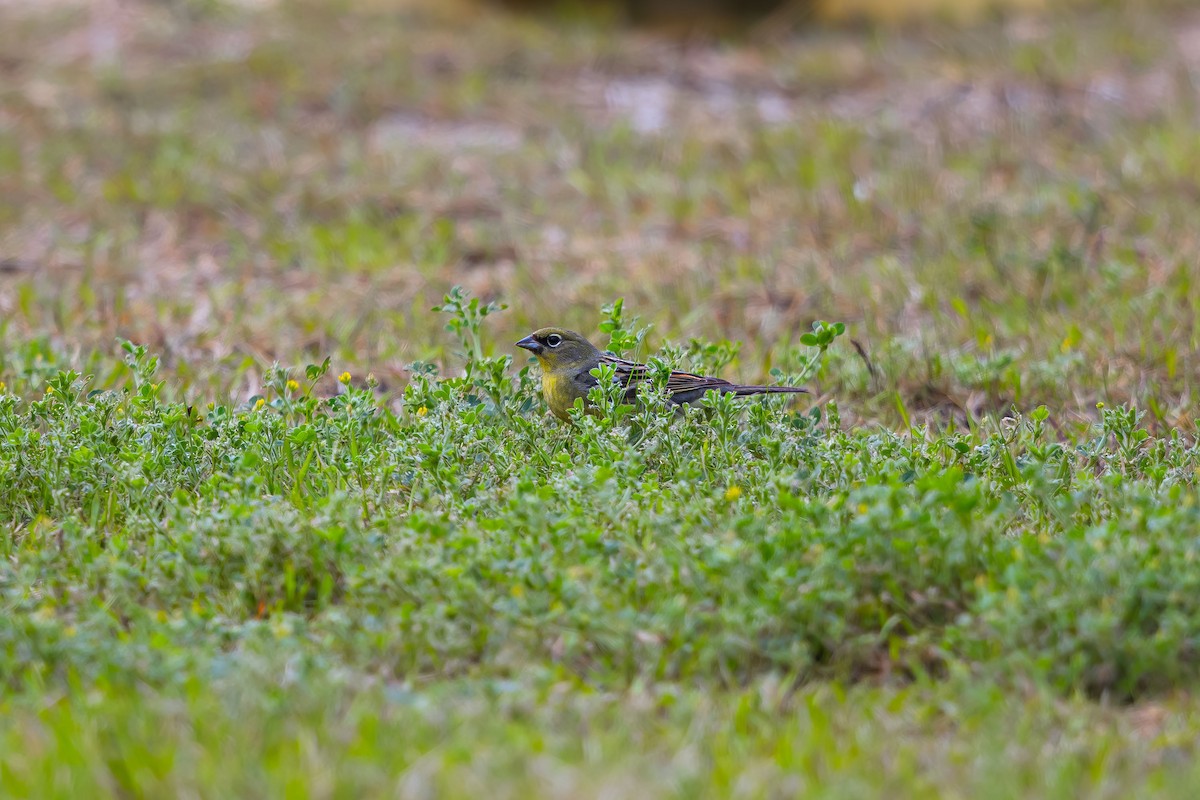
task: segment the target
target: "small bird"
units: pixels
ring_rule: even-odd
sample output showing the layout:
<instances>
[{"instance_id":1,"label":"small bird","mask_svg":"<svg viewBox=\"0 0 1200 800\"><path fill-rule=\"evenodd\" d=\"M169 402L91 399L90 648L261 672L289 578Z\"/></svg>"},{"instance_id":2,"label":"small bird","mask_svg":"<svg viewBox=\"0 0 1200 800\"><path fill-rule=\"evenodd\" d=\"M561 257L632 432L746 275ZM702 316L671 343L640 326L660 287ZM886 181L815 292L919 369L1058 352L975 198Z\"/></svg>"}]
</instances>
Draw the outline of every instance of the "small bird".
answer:
<instances>
[{"instance_id":1,"label":"small bird","mask_svg":"<svg viewBox=\"0 0 1200 800\"><path fill-rule=\"evenodd\" d=\"M538 360L543 372L542 380L543 396L554 415L563 420L569 420L568 410L578 397L586 400L587 392L599 383L591 371L603 363L615 367L617 380L626 388L625 399L632 402L636 396L638 384L649 379L651 373L647 365L626 360L598 349L579 333L555 327L545 327L516 342L517 347L530 351ZM734 384L719 378L702 376L679 371L672 371L665 386L671 401L677 404L691 403L700 399L710 390L742 396L760 394L787 393L807 393L806 389L795 387Z\"/></svg>"}]
</instances>

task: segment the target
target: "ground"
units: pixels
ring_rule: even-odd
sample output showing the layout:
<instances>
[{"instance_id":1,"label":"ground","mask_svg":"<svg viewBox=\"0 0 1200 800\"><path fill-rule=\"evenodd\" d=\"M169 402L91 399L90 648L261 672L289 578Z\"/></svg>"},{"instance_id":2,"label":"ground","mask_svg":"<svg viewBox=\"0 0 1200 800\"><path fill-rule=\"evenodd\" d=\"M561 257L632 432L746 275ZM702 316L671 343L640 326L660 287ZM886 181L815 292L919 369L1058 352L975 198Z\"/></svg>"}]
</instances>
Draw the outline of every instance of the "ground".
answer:
<instances>
[{"instance_id":1,"label":"ground","mask_svg":"<svg viewBox=\"0 0 1200 800\"><path fill-rule=\"evenodd\" d=\"M688 37L475 7L404 2L0 2L0 542L2 786L12 796L822 796L1187 796L1195 782L1200 586L1195 398L1200 307L1196 115L1200 17L1186 2L1105 3L882 28L780 18L737 35ZM709 403L677 419L652 397L562 426L547 416L517 338L551 323L579 330L612 349L745 382L800 381L814 392L805 402Z\"/></svg>"}]
</instances>

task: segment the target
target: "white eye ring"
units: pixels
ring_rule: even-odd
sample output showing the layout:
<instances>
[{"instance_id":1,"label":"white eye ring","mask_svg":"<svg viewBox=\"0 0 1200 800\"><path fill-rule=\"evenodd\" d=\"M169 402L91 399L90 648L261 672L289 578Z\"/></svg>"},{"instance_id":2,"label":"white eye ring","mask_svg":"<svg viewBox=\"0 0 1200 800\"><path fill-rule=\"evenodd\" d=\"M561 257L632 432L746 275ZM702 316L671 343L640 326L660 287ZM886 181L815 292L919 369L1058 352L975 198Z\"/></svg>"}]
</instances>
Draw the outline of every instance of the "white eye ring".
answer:
<instances>
[{"instance_id":1,"label":"white eye ring","mask_svg":"<svg viewBox=\"0 0 1200 800\"><path fill-rule=\"evenodd\" d=\"M555 348L561 344L563 340L561 336L557 334L552 334L547 337L546 342L551 348Z\"/></svg>"}]
</instances>

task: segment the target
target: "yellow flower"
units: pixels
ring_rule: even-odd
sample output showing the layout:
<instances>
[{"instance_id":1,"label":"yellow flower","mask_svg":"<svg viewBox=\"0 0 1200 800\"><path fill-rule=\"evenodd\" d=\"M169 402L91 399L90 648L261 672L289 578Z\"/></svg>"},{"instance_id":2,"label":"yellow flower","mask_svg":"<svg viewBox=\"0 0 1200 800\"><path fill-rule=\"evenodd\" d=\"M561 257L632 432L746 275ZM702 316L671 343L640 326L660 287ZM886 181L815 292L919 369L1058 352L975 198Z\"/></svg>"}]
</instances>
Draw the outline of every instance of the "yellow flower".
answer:
<instances>
[{"instance_id":1,"label":"yellow flower","mask_svg":"<svg viewBox=\"0 0 1200 800\"><path fill-rule=\"evenodd\" d=\"M260 410L264 407L265 403L265 399L260 396L256 402L254 407L256 411Z\"/></svg>"},{"instance_id":2,"label":"yellow flower","mask_svg":"<svg viewBox=\"0 0 1200 800\"><path fill-rule=\"evenodd\" d=\"M423 405L416 410L416 414L419 416L424 416L427 414L428 410L426 406Z\"/></svg>"},{"instance_id":3,"label":"yellow flower","mask_svg":"<svg viewBox=\"0 0 1200 800\"><path fill-rule=\"evenodd\" d=\"M725 491L725 501L731 502L736 500L743 495L743 491L740 486L732 485Z\"/></svg>"},{"instance_id":4,"label":"yellow flower","mask_svg":"<svg viewBox=\"0 0 1200 800\"><path fill-rule=\"evenodd\" d=\"M288 391L295 391L299 389L299 383L293 379L289 379L287 382L286 387Z\"/></svg>"},{"instance_id":5,"label":"yellow flower","mask_svg":"<svg viewBox=\"0 0 1200 800\"><path fill-rule=\"evenodd\" d=\"M339 382L344 385L348 385L351 380L351 375L349 371L344 371L339 377Z\"/></svg>"},{"instance_id":6,"label":"yellow flower","mask_svg":"<svg viewBox=\"0 0 1200 800\"><path fill-rule=\"evenodd\" d=\"M52 386L47 386L45 394L49 395L54 393L54 387Z\"/></svg>"}]
</instances>

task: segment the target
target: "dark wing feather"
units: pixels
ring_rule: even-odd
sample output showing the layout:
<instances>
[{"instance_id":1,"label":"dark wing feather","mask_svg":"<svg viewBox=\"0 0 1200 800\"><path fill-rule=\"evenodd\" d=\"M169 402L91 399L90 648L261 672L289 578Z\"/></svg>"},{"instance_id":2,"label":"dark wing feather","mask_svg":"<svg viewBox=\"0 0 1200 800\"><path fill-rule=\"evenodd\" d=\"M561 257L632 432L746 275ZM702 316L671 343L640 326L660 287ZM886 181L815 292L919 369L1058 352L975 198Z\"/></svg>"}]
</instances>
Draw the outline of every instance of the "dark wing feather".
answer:
<instances>
[{"instance_id":1,"label":"dark wing feather","mask_svg":"<svg viewBox=\"0 0 1200 800\"><path fill-rule=\"evenodd\" d=\"M734 384L719 378L677 371L673 371L668 378L666 389L672 401L678 403L690 403L701 399L707 391L714 390L724 393L733 393L739 396L768 393L804 393L808 391L799 387L744 385ZM599 362L614 365L618 381L627 387L626 400L631 401L635 398L638 384L649 378L649 369L645 364L629 361L608 353L603 353Z\"/></svg>"}]
</instances>

